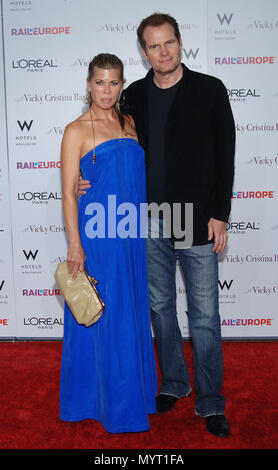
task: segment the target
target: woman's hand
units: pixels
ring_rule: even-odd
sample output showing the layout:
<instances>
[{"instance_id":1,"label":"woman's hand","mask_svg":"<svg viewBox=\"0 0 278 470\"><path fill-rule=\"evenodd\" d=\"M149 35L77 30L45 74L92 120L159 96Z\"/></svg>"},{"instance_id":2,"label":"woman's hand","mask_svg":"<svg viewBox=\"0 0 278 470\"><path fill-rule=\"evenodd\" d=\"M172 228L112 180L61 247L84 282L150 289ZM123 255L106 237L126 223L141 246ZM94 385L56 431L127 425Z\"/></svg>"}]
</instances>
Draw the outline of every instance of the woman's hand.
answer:
<instances>
[{"instance_id":1,"label":"woman's hand","mask_svg":"<svg viewBox=\"0 0 278 470\"><path fill-rule=\"evenodd\" d=\"M81 245L79 244L71 244L70 242L68 252L67 261L68 273L73 274L72 279L76 279L78 271L84 272L84 262L86 258L84 251Z\"/></svg>"}]
</instances>

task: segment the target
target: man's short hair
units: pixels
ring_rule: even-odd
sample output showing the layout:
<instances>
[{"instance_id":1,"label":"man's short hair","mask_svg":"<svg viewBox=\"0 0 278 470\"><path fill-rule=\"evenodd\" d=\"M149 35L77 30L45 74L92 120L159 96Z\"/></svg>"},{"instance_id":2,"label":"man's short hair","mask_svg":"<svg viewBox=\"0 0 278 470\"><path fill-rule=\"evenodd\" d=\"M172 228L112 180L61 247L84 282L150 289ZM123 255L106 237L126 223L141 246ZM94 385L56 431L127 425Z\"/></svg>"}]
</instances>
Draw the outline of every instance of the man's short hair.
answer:
<instances>
[{"instance_id":1,"label":"man's short hair","mask_svg":"<svg viewBox=\"0 0 278 470\"><path fill-rule=\"evenodd\" d=\"M137 34L138 40L142 48L145 50L146 46L146 43L143 36L145 28L148 26L155 26L153 27L160 26L166 23L170 24L173 28L174 29L174 33L178 41L179 41L181 37L177 21L174 18L167 14L159 13L153 13L153 14L146 18L142 20L137 30Z\"/></svg>"}]
</instances>

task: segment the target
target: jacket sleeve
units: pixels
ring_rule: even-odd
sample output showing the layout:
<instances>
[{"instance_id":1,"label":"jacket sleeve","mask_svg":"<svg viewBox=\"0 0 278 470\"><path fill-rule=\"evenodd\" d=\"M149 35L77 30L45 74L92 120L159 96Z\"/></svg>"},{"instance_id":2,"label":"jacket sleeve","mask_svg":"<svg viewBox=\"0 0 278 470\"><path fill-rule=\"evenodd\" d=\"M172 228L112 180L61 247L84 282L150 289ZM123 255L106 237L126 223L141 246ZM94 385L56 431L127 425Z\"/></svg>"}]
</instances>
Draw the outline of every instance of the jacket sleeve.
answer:
<instances>
[{"instance_id":1,"label":"jacket sleeve","mask_svg":"<svg viewBox=\"0 0 278 470\"><path fill-rule=\"evenodd\" d=\"M212 198L209 202L208 211L209 216L216 219L227 222L230 214L232 191L234 176L235 137L235 124L226 88L223 83L219 80L217 89L214 115L215 151L215 185Z\"/></svg>"}]
</instances>

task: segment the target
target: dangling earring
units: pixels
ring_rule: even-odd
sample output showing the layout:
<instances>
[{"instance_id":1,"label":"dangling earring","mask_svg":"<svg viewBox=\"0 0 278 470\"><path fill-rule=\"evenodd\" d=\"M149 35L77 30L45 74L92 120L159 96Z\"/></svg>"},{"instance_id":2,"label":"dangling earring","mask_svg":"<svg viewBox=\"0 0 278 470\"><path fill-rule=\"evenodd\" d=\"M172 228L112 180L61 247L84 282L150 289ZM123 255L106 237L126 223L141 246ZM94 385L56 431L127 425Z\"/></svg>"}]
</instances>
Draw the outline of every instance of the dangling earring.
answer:
<instances>
[{"instance_id":1,"label":"dangling earring","mask_svg":"<svg viewBox=\"0 0 278 470\"><path fill-rule=\"evenodd\" d=\"M89 105L90 106L92 102L91 94L91 90L88 89L87 98L87 102Z\"/></svg>"},{"instance_id":2,"label":"dangling earring","mask_svg":"<svg viewBox=\"0 0 278 470\"><path fill-rule=\"evenodd\" d=\"M120 107L123 107L125 102L125 96L123 91L121 94L118 102Z\"/></svg>"}]
</instances>

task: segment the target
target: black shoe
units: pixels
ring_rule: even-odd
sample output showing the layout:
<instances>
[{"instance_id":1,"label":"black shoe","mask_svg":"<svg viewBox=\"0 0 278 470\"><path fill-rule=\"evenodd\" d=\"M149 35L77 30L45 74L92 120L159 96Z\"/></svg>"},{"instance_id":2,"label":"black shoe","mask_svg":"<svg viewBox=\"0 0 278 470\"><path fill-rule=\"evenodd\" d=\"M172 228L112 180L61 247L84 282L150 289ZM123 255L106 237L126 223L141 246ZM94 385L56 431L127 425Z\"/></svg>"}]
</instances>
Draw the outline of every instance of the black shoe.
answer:
<instances>
[{"instance_id":1,"label":"black shoe","mask_svg":"<svg viewBox=\"0 0 278 470\"><path fill-rule=\"evenodd\" d=\"M162 412L166 412L172 409L178 399L179 398L172 395L160 394L160 395L156 397L156 402L157 412L161 413Z\"/></svg>"},{"instance_id":2,"label":"black shoe","mask_svg":"<svg viewBox=\"0 0 278 470\"><path fill-rule=\"evenodd\" d=\"M228 420L226 419L224 415L213 415L206 417L206 426L208 431L213 434L219 437L228 437L230 434L230 428Z\"/></svg>"}]
</instances>

